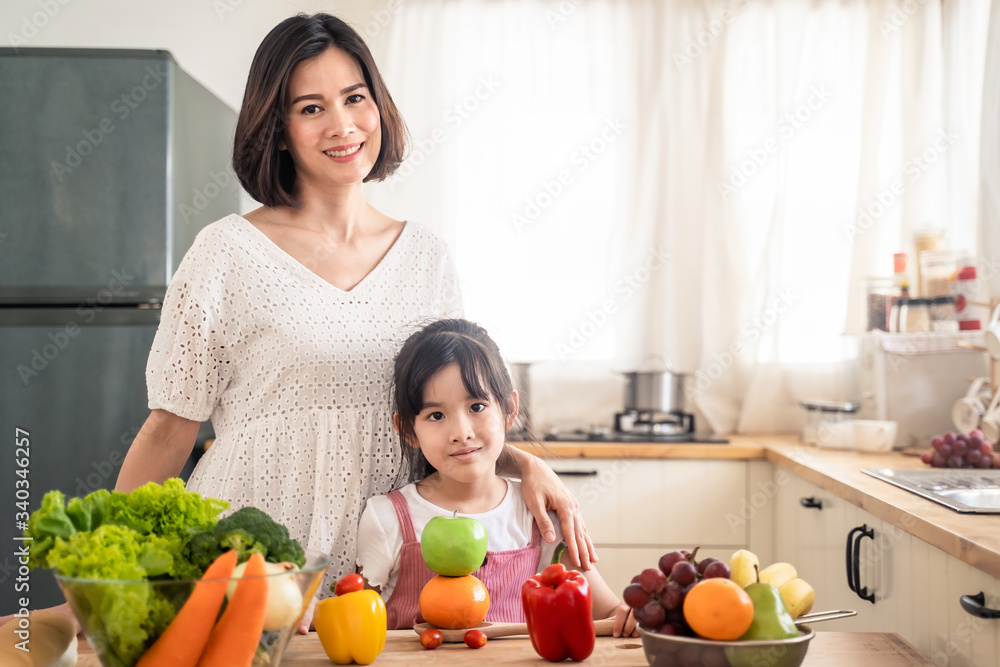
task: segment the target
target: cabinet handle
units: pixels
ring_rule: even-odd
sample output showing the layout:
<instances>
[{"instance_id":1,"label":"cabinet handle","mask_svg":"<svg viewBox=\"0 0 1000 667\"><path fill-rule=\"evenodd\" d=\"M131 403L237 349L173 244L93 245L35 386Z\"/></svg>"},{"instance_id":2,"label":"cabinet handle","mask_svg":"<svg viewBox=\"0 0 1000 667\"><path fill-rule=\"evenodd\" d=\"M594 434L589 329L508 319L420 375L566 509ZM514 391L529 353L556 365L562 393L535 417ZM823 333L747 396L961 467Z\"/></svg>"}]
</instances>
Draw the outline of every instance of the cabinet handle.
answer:
<instances>
[{"instance_id":1,"label":"cabinet handle","mask_svg":"<svg viewBox=\"0 0 1000 667\"><path fill-rule=\"evenodd\" d=\"M849 589L853 592L857 593L854 581L855 577L852 565L853 545L855 533L862 531L862 527L855 527L849 531L847 538L846 549L846 555L845 559L846 563L846 568L847 582Z\"/></svg>"},{"instance_id":2,"label":"cabinet handle","mask_svg":"<svg viewBox=\"0 0 1000 667\"><path fill-rule=\"evenodd\" d=\"M560 470L558 471L554 471L556 475L563 476L573 476L577 477L590 476L598 476L598 470L579 470L581 471L573 470Z\"/></svg>"},{"instance_id":3,"label":"cabinet handle","mask_svg":"<svg viewBox=\"0 0 1000 667\"><path fill-rule=\"evenodd\" d=\"M822 500L818 500L814 497L805 497L800 499L800 503L804 508L822 510L823 506Z\"/></svg>"},{"instance_id":4,"label":"cabinet handle","mask_svg":"<svg viewBox=\"0 0 1000 667\"><path fill-rule=\"evenodd\" d=\"M996 619L1000 618L1000 610L989 608L985 606L985 596L983 591L975 595L964 595L960 597L960 603L963 609L973 616L986 619Z\"/></svg>"},{"instance_id":5,"label":"cabinet handle","mask_svg":"<svg viewBox=\"0 0 1000 667\"><path fill-rule=\"evenodd\" d=\"M875 604L875 598L874 591L869 592L867 587L861 585L860 578L860 542L865 536L874 539L874 530L868 528L866 524L861 525L863 526L854 528L848 533L847 549L848 565L847 563L848 582L849 588L853 591L862 599ZM859 535L854 538L856 531Z\"/></svg>"}]
</instances>

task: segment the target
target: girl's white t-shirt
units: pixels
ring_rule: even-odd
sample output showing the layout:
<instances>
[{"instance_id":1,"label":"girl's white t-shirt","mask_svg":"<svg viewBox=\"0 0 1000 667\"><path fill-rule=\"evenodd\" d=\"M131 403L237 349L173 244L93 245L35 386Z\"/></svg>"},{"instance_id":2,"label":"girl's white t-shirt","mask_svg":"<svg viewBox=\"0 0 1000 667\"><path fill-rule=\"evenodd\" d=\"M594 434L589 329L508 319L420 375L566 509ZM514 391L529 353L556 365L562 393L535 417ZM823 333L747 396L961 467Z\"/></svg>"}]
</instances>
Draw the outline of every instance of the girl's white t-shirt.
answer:
<instances>
[{"instance_id":1,"label":"girl's white t-shirt","mask_svg":"<svg viewBox=\"0 0 1000 667\"><path fill-rule=\"evenodd\" d=\"M383 495L369 499L361 517L358 533L358 554L357 563L370 586L380 587L383 600L387 601L397 581L403 536L395 510L390 499ZM522 498L519 481L506 479L507 492L499 505L485 513L458 515L475 519L483 523L487 531L488 551L504 551L522 548L531 544L533 518ZM416 485L411 483L399 489L408 504L416 538L419 541L424 527L431 518L438 516L452 516L453 512L429 502L418 493ZM543 540L537 573L549 564L559 541L548 543ZM557 535L561 535L561 526L555 512L549 512Z\"/></svg>"}]
</instances>

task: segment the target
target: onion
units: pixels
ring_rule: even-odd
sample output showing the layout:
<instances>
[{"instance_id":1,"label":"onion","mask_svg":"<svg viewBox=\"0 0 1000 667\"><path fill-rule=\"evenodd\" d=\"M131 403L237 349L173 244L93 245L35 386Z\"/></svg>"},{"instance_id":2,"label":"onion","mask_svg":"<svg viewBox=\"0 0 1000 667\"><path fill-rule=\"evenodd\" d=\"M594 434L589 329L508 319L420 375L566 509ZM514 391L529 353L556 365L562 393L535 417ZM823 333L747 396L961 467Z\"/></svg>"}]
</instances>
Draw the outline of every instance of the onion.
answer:
<instances>
[{"instance_id":1,"label":"onion","mask_svg":"<svg viewBox=\"0 0 1000 667\"><path fill-rule=\"evenodd\" d=\"M277 563L265 562L268 585L268 595L263 630L268 631L280 630L289 626L296 621L302 609L303 597L294 575L278 576L272 576L300 570L294 563L287 562ZM236 589L238 579L242 577L246 565L245 561L235 567L232 576L233 580L229 583L226 592L227 600L231 599Z\"/></svg>"}]
</instances>

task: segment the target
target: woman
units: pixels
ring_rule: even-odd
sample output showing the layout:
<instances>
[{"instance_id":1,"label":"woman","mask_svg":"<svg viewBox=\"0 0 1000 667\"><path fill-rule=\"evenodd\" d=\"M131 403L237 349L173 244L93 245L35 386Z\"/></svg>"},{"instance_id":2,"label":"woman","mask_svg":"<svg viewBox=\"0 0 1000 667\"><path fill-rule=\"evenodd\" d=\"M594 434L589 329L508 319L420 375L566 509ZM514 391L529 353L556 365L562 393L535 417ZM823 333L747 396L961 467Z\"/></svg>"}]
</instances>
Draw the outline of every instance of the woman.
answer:
<instances>
[{"instance_id":1,"label":"woman","mask_svg":"<svg viewBox=\"0 0 1000 667\"><path fill-rule=\"evenodd\" d=\"M392 358L405 337L421 322L462 313L457 279L445 245L423 226L386 217L363 200L362 182L387 178L403 159L406 129L367 47L355 30L329 14L287 18L265 37L252 63L234 142L234 169L246 191L264 205L244 217L232 215L205 228L187 253L169 287L146 371L151 412L123 463L115 489L126 492L150 480L160 482L180 472L193 447L199 423L211 416L218 437L191 475L189 489L230 500L234 507L254 505L281 522L307 547L331 553L333 561L320 592L355 567L357 525L366 499L388 492L407 472L399 470L391 421L389 391ZM575 562L586 568L594 549L576 512L576 502L549 468L530 454L514 451L525 500L546 540L556 539L545 507L556 509ZM311 612L299 628L307 631Z\"/></svg>"}]
</instances>

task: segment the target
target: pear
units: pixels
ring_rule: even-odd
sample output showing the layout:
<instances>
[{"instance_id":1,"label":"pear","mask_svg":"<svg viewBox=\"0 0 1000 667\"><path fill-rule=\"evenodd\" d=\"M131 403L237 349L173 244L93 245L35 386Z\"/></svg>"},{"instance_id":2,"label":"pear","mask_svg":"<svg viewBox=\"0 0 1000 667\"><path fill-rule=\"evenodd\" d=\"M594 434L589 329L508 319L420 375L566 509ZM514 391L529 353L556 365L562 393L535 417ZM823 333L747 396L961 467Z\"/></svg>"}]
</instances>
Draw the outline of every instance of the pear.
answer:
<instances>
[{"instance_id":1,"label":"pear","mask_svg":"<svg viewBox=\"0 0 1000 667\"><path fill-rule=\"evenodd\" d=\"M731 572L730 579L736 583L742 588L757 581L757 576L756 572L759 567L759 559L755 554L745 549L740 549L733 553L730 559L729 565Z\"/></svg>"},{"instance_id":2,"label":"pear","mask_svg":"<svg viewBox=\"0 0 1000 667\"><path fill-rule=\"evenodd\" d=\"M795 578L781 586L779 589L781 596L792 618L796 619L800 616L807 613L812 609L815 598L815 592L811 585L800 578Z\"/></svg>"},{"instance_id":3,"label":"pear","mask_svg":"<svg viewBox=\"0 0 1000 667\"><path fill-rule=\"evenodd\" d=\"M759 578L761 582L769 583L778 589L798 576L795 568L791 564L782 562L775 563L760 571Z\"/></svg>"},{"instance_id":4,"label":"pear","mask_svg":"<svg viewBox=\"0 0 1000 667\"><path fill-rule=\"evenodd\" d=\"M778 588L767 582L759 581L746 586L745 590L753 602L754 613L751 625L739 640L775 640L793 638L799 635L798 630L782 598Z\"/></svg>"}]
</instances>

